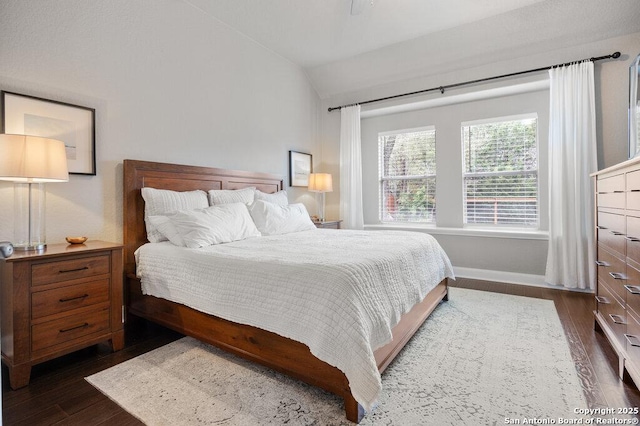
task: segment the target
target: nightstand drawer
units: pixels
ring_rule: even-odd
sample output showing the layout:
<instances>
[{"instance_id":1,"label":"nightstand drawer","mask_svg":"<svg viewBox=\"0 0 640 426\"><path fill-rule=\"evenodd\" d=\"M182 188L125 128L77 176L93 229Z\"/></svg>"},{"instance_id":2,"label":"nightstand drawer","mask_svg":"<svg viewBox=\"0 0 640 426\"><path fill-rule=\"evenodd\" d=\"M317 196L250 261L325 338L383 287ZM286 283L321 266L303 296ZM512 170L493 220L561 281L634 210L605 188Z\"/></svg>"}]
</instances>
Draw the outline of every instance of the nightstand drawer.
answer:
<instances>
[{"instance_id":1,"label":"nightstand drawer","mask_svg":"<svg viewBox=\"0 0 640 426\"><path fill-rule=\"evenodd\" d=\"M95 281L43 291L33 293L31 303L32 319L42 318L50 315L100 303L109 301L109 278Z\"/></svg>"},{"instance_id":2,"label":"nightstand drawer","mask_svg":"<svg viewBox=\"0 0 640 426\"><path fill-rule=\"evenodd\" d=\"M109 307L96 311L92 311L74 315L32 326L32 351L34 352L62 344L80 337L104 330L108 330L110 325L109 316Z\"/></svg>"},{"instance_id":3,"label":"nightstand drawer","mask_svg":"<svg viewBox=\"0 0 640 426\"><path fill-rule=\"evenodd\" d=\"M48 284L76 279L96 276L110 273L109 255L100 255L102 256L83 257L74 259L52 262L38 264L34 264L31 269L33 286Z\"/></svg>"}]
</instances>

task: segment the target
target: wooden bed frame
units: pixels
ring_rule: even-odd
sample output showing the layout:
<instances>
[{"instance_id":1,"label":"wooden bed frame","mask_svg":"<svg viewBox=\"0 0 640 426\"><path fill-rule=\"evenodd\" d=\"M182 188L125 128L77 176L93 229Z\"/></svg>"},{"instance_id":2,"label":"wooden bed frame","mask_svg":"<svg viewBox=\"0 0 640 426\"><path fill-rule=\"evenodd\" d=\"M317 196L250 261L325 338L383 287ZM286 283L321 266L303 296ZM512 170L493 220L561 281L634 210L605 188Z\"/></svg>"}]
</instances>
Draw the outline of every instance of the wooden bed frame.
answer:
<instances>
[{"instance_id":1,"label":"wooden bed frame","mask_svg":"<svg viewBox=\"0 0 640 426\"><path fill-rule=\"evenodd\" d=\"M124 160L124 234L125 300L128 313L147 319L245 358L269 367L310 384L322 388L343 398L347 419L358 424L365 412L352 396L346 376L339 370L312 355L308 347L301 343L261 329L229 321L197 311L181 304L142 294L139 280L136 276L134 251L147 242L144 218L144 201L141 195L141 188L145 186L179 191L221 189L237 189L254 186L264 192L271 193L284 189L282 178L271 174L225 170L221 169L131 160ZM380 373L387 367L438 304L448 297L447 282L446 278L409 312L405 314L393 330L393 341L375 351L375 357Z\"/></svg>"}]
</instances>

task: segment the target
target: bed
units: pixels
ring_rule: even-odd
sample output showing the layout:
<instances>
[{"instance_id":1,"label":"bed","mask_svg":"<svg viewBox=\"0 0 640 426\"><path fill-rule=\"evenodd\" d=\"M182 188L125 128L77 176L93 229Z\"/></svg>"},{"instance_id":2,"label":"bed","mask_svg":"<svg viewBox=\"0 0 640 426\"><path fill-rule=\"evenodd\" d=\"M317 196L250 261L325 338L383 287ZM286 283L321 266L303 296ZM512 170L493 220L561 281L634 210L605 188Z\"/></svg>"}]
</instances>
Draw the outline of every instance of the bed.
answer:
<instances>
[{"instance_id":1,"label":"bed","mask_svg":"<svg viewBox=\"0 0 640 426\"><path fill-rule=\"evenodd\" d=\"M340 369L314 355L309 346L296 339L285 337L280 333L264 329L255 324L237 322L204 312L201 307L194 308L159 297L148 295L148 288L144 293L136 269L136 252L153 248L168 253L170 243L148 244L144 216L144 202L141 193L145 187L178 191L225 189L237 190L249 187L254 187L265 193L275 193L284 189L281 177L263 173L232 171L206 167L188 166L132 160L124 160L124 231L126 290L125 298L129 314L150 320L296 378L329 391L343 398L347 420L358 423L362 418L365 410L353 395L347 375ZM401 316L393 328L391 341L374 350L375 365L380 373L387 367L429 315L441 301L447 300L447 277L433 284L433 288L412 308ZM308 230L309 238L329 238L322 231L338 233L345 231L329 230L318 230L318 234Z\"/></svg>"}]
</instances>

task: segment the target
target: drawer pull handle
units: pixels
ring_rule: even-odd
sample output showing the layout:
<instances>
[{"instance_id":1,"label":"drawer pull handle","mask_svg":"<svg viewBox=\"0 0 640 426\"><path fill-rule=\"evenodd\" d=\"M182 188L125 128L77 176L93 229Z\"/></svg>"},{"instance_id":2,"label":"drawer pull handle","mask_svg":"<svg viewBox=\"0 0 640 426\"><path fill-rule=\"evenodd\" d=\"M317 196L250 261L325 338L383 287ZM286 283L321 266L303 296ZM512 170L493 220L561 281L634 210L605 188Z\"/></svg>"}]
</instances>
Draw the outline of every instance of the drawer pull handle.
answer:
<instances>
[{"instance_id":1,"label":"drawer pull handle","mask_svg":"<svg viewBox=\"0 0 640 426\"><path fill-rule=\"evenodd\" d=\"M640 294L640 286L624 285L628 292L635 295Z\"/></svg>"},{"instance_id":2,"label":"drawer pull handle","mask_svg":"<svg viewBox=\"0 0 640 426\"><path fill-rule=\"evenodd\" d=\"M614 190L613 193L624 193L624 191L620 190Z\"/></svg>"},{"instance_id":3,"label":"drawer pull handle","mask_svg":"<svg viewBox=\"0 0 640 426\"><path fill-rule=\"evenodd\" d=\"M609 316L614 323L617 324L622 325L626 324L625 320L619 315L613 314L609 314Z\"/></svg>"},{"instance_id":4,"label":"drawer pull handle","mask_svg":"<svg viewBox=\"0 0 640 426\"><path fill-rule=\"evenodd\" d=\"M640 242L640 238L628 236L626 237L625 237L628 241L633 242Z\"/></svg>"},{"instance_id":5,"label":"drawer pull handle","mask_svg":"<svg viewBox=\"0 0 640 426\"><path fill-rule=\"evenodd\" d=\"M618 231L611 231L609 232L615 236L624 236L625 234Z\"/></svg>"},{"instance_id":6,"label":"drawer pull handle","mask_svg":"<svg viewBox=\"0 0 640 426\"><path fill-rule=\"evenodd\" d=\"M602 296L595 296L597 302L601 304L609 304L609 303L608 299Z\"/></svg>"},{"instance_id":7,"label":"drawer pull handle","mask_svg":"<svg viewBox=\"0 0 640 426\"><path fill-rule=\"evenodd\" d=\"M69 298L61 299L58 301L62 303L72 301L74 300L83 299L90 296L87 294L82 294L84 295Z\"/></svg>"},{"instance_id":8,"label":"drawer pull handle","mask_svg":"<svg viewBox=\"0 0 640 426\"><path fill-rule=\"evenodd\" d=\"M59 273L65 273L76 272L84 270L88 270L89 268L88 266L84 266L86 267L72 269L64 270L59 270Z\"/></svg>"},{"instance_id":9,"label":"drawer pull handle","mask_svg":"<svg viewBox=\"0 0 640 426\"><path fill-rule=\"evenodd\" d=\"M624 336L630 345L636 347L640 347L640 339L634 335L624 334Z\"/></svg>"},{"instance_id":10,"label":"drawer pull handle","mask_svg":"<svg viewBox=\"0 0 640 426\"><path fill-rule=\"evenodd\" d=\"M628 192L640 192L640 189L632 189Z\"/></svg>"},{"instance_id":11,"label":"drawer pull handle","mask_svg":"<svg viewBox=\"0 0 640 426\"><path fill-rule=\"evenodd\" d=\"M62 333L67 332L78 329L88 327L89 325L89 323L88 323L84 322L86 323L80 325L65 329L60 329L59 332Z\"/></svg>"},{"instance_id":12,"label":"drawer pull handle","mask_svg":"<svg viewBox=\"0 0 640 426\"><path fill-rule=\"evenodd\" d=\"M610 272L609 275L616 280L621 280L625 279L624 275L620 273L612 272Z\"/></svg>"},{"instance_id":13,"label":"drawer pull handle","mask_svg":"<svg viewBox=\"0 0 640 426\"><path fill-rule=\"evenodd\" d=\"M601 225L597 225L597 229L602 230L604 230L609 229Z\"/></svg>"},{"instance_id":14,"label":"drawer pull handle","mask_svg":"<svg viewBox=\"0 0 640 426\"><path fill-rule=\"evenodd\" d=\"M595 261L596 265L599 266L606 267L610 266L610 265L603 261Z\"/></svg>"}]
</instances>

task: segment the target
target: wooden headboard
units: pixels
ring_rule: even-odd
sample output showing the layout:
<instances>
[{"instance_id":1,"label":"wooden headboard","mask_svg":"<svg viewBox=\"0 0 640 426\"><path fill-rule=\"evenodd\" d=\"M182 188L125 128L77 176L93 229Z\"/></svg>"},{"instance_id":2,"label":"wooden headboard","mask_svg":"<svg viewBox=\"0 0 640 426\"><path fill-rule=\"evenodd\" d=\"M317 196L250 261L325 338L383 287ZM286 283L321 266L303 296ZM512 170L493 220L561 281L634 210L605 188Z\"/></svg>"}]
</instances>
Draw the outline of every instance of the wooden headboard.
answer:
<instances>
[{"instance_id":1,"label":"wooden headboard","mask_svg":"<svg viewBox=\"0 0 640 426\"><path fill-rule=\"evenodd\" d=\"M144 201L141 194L141 188L149 187L179 191L222 189L238 189L253 186L265 193L273 193L283 189L283 178L273 174L184 165L131 160L123 160L124 174L123 208L124 214L123 222L124 232L124 268L125 274L135 273L135 262L134 253L137 248L147 242L144 218Z\"/></svg>"}]
</instances>

